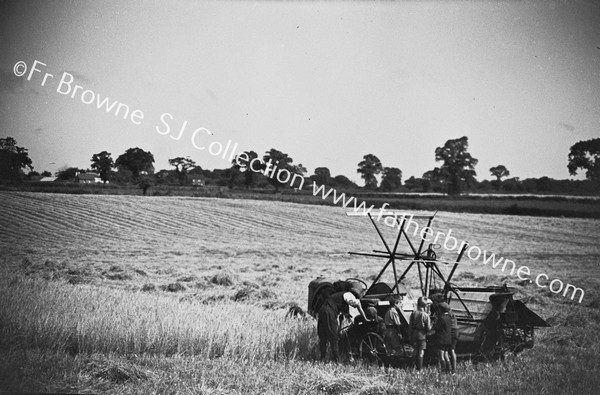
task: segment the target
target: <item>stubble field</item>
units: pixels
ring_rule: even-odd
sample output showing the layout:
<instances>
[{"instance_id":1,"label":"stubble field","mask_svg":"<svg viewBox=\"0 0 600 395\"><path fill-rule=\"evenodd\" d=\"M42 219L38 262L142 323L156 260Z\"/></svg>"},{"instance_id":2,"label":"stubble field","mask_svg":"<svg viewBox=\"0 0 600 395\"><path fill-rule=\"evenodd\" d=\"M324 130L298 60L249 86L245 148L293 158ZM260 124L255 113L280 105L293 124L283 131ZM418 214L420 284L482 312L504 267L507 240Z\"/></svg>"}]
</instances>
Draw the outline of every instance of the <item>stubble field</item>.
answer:
<instances>
[{"instance_id":1,"label":"stubble field","mask_svg":"<svg viewBox=\"0 0 600 395\"><path fill-rule=\"evenodd\" d=\"M509 284L519 289L517 297L554 326L537 332L536 347L504 362L476 365L464 360L456 376L440 375L433 367L417 377L410 369L383 369L359 364L339 365L316 363L316 320L285 320L285 313L295 302L305 309L309 282L320 275L339 280L348 277L373 278L384 262L347 255L347 251L369 251L383 248L367 218L348 218L342 208L266 201L199 198L44 194L20 192L0 192L0 390L53 392L278 394L282 393L373 394L412 393L594 393L600 386L600 293L600 220L438 213L434 228L493 253L529 267L533 276L542 273L586 290L581 304L474 260L464 259L455 282L466 285ZM454 260L455 254L438 250L443 259Z\"/></svg>"}]
</instances>

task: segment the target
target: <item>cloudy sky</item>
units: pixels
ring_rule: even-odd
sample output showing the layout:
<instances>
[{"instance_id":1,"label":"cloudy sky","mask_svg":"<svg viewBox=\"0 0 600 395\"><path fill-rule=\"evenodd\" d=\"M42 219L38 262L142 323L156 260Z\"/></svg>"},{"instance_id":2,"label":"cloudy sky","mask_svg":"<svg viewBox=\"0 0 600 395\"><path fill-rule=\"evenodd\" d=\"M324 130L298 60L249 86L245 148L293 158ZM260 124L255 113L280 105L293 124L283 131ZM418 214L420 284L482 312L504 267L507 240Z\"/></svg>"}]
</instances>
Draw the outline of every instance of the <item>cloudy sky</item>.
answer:
<instances>
[{"instance_id":1,"label":"cloudy sky","mask_svg":"<svg viewBox=\"0 0 600 395\"><path fill-rule=\"evenodd\" d=\"M34 1L0 2L0 137L12 136L29 151L36 170L55 170L66 165L88 168L93 154L107 149L115 158L132 146L153 152L156 169L168 168L168 158L189 155L204 168L228 168L228 160L209 152L209 143L238 145L238 150L264 151L276 147L313 172L316 167L329 167L333 175L343 174L358 182L357 164L367 152L379 156L384 166L399 167L406 177L419 176L436 166L434 150L448 139L468 136L472 155L479 159L478 179L491 178L488 168L503 163L514 176L568 178L567 161L569 147L578 141L600 136L600 4L590 1L548 1L248 2ZM97 105L105 99L129 106L127 119L123 105L118 115Z\"/></svg>"}]
</instances>

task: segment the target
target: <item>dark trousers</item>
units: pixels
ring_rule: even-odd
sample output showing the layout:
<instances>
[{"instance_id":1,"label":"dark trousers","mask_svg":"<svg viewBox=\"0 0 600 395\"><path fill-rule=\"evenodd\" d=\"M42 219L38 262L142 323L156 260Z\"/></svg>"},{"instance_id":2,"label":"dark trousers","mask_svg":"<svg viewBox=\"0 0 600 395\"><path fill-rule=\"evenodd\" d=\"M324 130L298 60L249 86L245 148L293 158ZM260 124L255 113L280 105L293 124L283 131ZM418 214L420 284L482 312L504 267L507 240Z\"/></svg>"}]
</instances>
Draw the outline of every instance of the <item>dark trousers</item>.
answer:
<instances>
[{"instance_id":1,"label":"dark trousers","mask_svg":"<svg viewBox=\"0 0 600 395\"><path fill-rule=\"evenodd\" d=\"M337 316L337 312L333 310L330 306L326 305L319 310L318 319L317 330L319 338L319 345L322 361L326 358L327 343L329 343L331 348L332 360L337 362L339 358L339 346L338 344L339 338Z\"/></svg>"}]
</instances>

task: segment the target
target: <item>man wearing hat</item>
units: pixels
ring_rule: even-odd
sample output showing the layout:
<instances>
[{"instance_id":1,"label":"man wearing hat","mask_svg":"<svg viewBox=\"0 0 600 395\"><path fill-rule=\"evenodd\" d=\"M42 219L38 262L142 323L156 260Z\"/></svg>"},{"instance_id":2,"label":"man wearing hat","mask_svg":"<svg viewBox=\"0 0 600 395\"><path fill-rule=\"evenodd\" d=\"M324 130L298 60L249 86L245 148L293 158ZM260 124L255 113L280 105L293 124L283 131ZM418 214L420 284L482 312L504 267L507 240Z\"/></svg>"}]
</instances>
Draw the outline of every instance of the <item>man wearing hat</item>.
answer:
<instances>
[{"instance_id":1,"label":"man wearing hat","mask_svg":"<svg viewBox=\"0 0 600 395\"><path fill-rule=\"evenodd\" d=\"M321 360L325 360L326 356L327 345L328 341L331 347L332 361L337 362L339 358L339 347L338 342L339 338L338 327L338 316L347 306L351 306L357 308L362 316L368 321L359 300L363 291L357 287L352 287L348 292L343 291L334 293L328 297L319 311L318 316L317 331L319 339L319 345L321 356Z\"/></svg>"},{"instance_id":2,"label":"man wearing hat","mask_svg":"<svg viewBox=\"0 0 600 395\"><path fill-rule=\"evenodd\" d=\"M410 317L409 329L410 339L415 351L414 357L417 370L421 370L423 366L423 358L426 347L426 341L427 335L432 329L432 325L430 317L426 310L431 301L425 297L419 297L417 303L417 310L413 311Z\"/></svg>"}]
</instances>

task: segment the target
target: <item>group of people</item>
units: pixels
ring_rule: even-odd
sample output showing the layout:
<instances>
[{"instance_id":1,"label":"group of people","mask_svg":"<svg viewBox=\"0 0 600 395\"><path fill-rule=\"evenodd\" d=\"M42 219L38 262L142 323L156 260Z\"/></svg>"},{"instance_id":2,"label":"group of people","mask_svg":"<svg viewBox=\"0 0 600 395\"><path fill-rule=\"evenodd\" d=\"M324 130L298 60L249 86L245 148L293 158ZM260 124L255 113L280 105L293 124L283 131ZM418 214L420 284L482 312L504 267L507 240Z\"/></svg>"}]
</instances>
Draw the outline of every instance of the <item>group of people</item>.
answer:
<instances>
[{"instance_id":1,"label":"group of people","mask_svg":"<svg viewBox=\"0 0 600 395\"><path fill-rule=\"evenodd\" d=\"M450 306L441 299L438 299L434 302L424 297L420 297L417 302L417 310L413 311L410 317L409 330L410 341L413 346L415 351L414 356L415 365L417 370L421 370L423 366L423 358L428 342L437 350L439 364L442 371L454 373L456 369L456 356L455 349L458 337L458 328L456 318L452 312ZM427 312L430 307L433 312Z\"/></svg>"},{"instance_id":2,"label":"group of people","mask_svg":"<svg viewBox=\"0 0 600 395\"><path fill-rule=\"evenodd\" d=\"M423 366L423 357L428 344L437 350L440 367L442 371L455 373L456 367L456 358L455 347L457 342L458 330L456 318L452 313L449 305L439 298L435 298L433 302L425 297L418 298L417 309L412 312L407 330L403 330L403 325L399 304L402 298L398 295L392 295L390 302L390 307L386 313L382 323L385 327L384 337L392 355L400 355L402 348L402 333L408 334L408 338L414 349L414 362L417 370L421 370ZM365 314L360 302L361 289L353 288L348 291L335 293L329 296L318 312L318 322L317 329L321 359L325 359L328 343L330 344L332 360L337 361L339 357L339 345L338 317L348 305L357 308L364 320L373 322L376 318L369 314Z\"/></svg>"}]
</instances>

